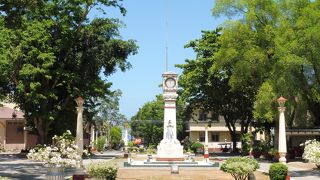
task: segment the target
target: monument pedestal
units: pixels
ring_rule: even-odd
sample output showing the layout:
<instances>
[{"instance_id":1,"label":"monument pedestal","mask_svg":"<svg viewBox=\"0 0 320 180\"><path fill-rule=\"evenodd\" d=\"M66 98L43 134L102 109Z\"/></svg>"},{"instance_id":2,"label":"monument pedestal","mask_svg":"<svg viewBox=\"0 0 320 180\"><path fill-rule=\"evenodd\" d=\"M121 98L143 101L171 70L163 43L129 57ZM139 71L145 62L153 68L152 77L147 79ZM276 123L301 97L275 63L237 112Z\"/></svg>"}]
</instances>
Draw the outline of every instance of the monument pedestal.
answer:
<instances>
[{"instance_id":1,"label":"monument pedestal","mask_svg":"<svg viewBox=\"0 0 320 180\"><path fill-rule=\"evenodd\" d=\"M178 140L174 140L176 141L165 142L167 141L161 141L157 148L157 156L156 160L159 161L184 161L183 151L183 147Z\"/></svg>"}]
</instances>

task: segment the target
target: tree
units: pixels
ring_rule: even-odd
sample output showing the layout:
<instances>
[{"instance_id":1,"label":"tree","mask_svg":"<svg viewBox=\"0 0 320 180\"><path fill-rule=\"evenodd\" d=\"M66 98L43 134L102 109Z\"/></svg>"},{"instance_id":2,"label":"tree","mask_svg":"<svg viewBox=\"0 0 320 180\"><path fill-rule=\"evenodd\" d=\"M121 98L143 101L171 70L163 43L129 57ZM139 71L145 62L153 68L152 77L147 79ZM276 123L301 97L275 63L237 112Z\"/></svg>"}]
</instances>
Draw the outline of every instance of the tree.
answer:
<instances>
[{"instance_id":1,"label":"tree","mask_svg":"<svg viewBox=\"0 0 320 180\"><path fill-rule=\"evenodd\" d=\"M113 126L110 131L110 142L113 148L116 148L117 144L119 147L122 138L121 129L119 126Z\"/></svg>"},{"instance_id":2,"label":"tree","mask_svg":"<svg viewBox=\"0 0 320 180\"><path fill-rule=\"evenodd\" d=\"M92 123L96 125L97 126L106 127L106 129L104 130L111 128L108 126L119 126L123 125L123 124L126 119L125 115L121 114L119 110L119 100L121 96L122 92L119 90L118 90L111 92L110 95L100 98L94 98L96 99L90 112L94 115L92 119L93 121Z\"/></svg>"},{"instance_id":3,"label":"tree","mask_svg":"<svg viewBox=\"0 0 320 180\"><path fill-rule=\"evenodd\" d=\"M74 100L77 96L81 96L86 100L85 107L90 106L93 97L102 97L109 93L110 83L104 81L100 75L101 71L106 77L113 73L119 68L124 71L131 66L126 60L129 55L136 53L137 47L133 40L121 41L118 29L122 24L117 19L103 18L97 18L89 20L88 15L90 10L98 6L103 7L115 7L120 9L121 13L125 16L125 10L117 0L99 0L89 1L85 0L65 1L60 0L56 1L9 1L5 0L0 2L0 31L5 33L0 35L0 51L5 52L1 56L0 69L10 68L1 75L0 82L3 86L0 90L3 96L9 95L22 109L28 122L36 127L39 135L39 143L47 143L47 135L52 124L71 122L75 121L75 105Z\"/></svg>"},{"instance_id":4,"label":"tree","mask_svg":"<svg viewBox=\"0 0 320 180\"><path fill-rule=\"evenodd\" d=\"M157 95L155 100L145 103L139 110L131 119L130 123L132 136L137 137L142 137L145 143L155 145L159 143L163 138L163 130L164 108L164 101L162 95ZM182 101L177 100L177 107L179 107L177 113L177 137L181 139L183 135L183 122L182 124L183 114Z\"/></svg>"},{"instance_id":5,"label":"tree","mask_svg":"<svg viewBox=\"0 0 320 180\"><path fill-rule=\"evenodd\" d=\"M221 66L232 66L233 73L229 83L233 89L245 89L250 88L255 97L254 117L262 123L267 124L272 122L277 118L275 98L284 95L288 99L287 106L288 127L294 126L293 119L303 118L307 123L307 109L316 119L316 125L320 122L319 100L318 61L318 44L319 32L314 30L320 26L317 20L319 17L319 1L310 1L306 0L296 1L277 1L271 0L261 1L257 0L249 1L232 1L222 0L217 2L212 11L215 16L224 15L231 17L237 17L237 20L230 21L225 24L221 38L221 47L216 56L222 61Z\"/></svg>"},{"instance_id":6,"label":"tree","mask_svg":"<svg viewBox=\"0 0 320 180\"><path fill-rule=\"evenodd\" d=\"M193 49L197 54L195 60L186 60L186 64L176 65L183 70L182 74L179 79L180 85L183 88L181 96L184 101L188 102L190 111L196 109L200 109L213 112L213 117L210 118L209 125L211 125L212 121L220 115L224 116L225 121L230 133L233 143L234 151L236 147L237 138L236 123L241 123L241 133L247 132L250 123L252 119L252 110L253 106L252 95L248 92L241 89L233 89L229 84L233 72L231 67L229 66L220 67L220 59L215 58L220 48L219 38L221 29L219 28L213 31L203 31L202 38L190 42L185 47Z\"/></svg>"}]
</instances>

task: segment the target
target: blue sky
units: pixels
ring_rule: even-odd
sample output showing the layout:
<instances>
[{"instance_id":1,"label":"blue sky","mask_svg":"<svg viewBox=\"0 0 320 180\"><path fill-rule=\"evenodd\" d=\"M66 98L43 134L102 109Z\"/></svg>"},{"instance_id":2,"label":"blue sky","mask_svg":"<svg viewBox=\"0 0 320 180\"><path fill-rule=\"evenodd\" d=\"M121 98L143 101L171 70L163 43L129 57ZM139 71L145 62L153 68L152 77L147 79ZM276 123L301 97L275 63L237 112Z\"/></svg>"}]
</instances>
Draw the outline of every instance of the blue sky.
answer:
<instances>
[{"instance_id":1,"label":"blue sky","mask_svg":"<svg viewBox=\"0 0 320 180\"><path fill-rule=\"evenodd\" d=\"M214 4L214 0L124 0L123 4L127 11L126 17L121 16L119 12L112 9L108 10L107 17L117 17L126 24L125 28L119 29L123 39L132 39L136 40L139 47L137 55L131 56L127 59L132 65L132 69L125 72L118 71L106 80L113 82L112 90L120 89L123 93L120 103L120 109L121 113L126 115L127 118L131 118L143 104L154 99L156 95L162 93L160 85L162 81L162 74L165 70L165 48L167 39L168 49L169 71L174 71L181 75L181 70L174 67L175 64L182 64L187 58L191 59L196 56L191 49L185 49L184 45L190 41L201 37L201 30L213 30L222 23L222 18L217 19L211 15L211 10ZM167 18L168 26L166 26L166 20Z\"/></svg>"}]
</instances>

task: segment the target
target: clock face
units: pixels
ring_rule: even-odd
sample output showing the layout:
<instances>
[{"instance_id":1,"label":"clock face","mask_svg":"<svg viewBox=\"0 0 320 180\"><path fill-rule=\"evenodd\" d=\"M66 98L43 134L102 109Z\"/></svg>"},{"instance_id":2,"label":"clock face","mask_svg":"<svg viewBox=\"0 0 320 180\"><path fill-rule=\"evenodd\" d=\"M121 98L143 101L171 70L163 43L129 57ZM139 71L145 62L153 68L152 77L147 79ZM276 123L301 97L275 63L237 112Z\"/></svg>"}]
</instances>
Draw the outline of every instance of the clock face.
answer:
<instances>
[{"instance_id":1,"label":"clock face","mask_svg":"<svg viewBox=\"0 0 320 180\"><path fill-rule=\"evenodd\" d=\"M165 80L165 83L166 87L171 88L173 88L176 84L176 82L173 78L169 78Z\"/></svg>"}]
</instances>

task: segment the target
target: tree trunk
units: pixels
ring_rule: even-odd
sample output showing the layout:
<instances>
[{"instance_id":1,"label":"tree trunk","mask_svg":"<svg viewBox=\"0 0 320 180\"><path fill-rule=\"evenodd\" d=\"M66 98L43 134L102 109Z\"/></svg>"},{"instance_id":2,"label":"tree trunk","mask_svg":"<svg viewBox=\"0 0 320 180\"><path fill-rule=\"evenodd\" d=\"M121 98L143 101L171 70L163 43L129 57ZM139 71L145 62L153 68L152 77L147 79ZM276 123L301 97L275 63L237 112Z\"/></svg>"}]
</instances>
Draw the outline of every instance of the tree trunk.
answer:
<instances>
[{"instance_id":1,"label":"tree trunk","mask_svg":"<svg viewBox=\"0 0 320 180\"><path fill-rule=\"evenodd\" d=\"M234 130L232 133L231 131L232 144L233 150L231 151L236 152L237 152L237 135Z\"/></svg>"},{"instance_id":2,"label":"tree trunk","mask_svg":"<svg viewBox=\"0 0 320 180\"><path fill-rule=\"evenodd\" d=\"M36 118L36 124L35 122L37 129L38 133L38 137L37 142L39 144L43 144L41 145L48 143L48 137L47 139L48 133L48 127L49 127L48 123L44 121L44 120L40 118Z\"/></svg>"},{"instance_id":3,"label":"tree trunk","mask_svg":"<svg viewBox=\"0 0 320 180\"><path fill-rule=\"evenodd\" d=\"M236 139L236 128L234 122L232 125L229 120L228 121L226 117L225 121L226 119L226 124L229 130L230 136L231 136L232 144L233 152L236 152L236 142L237 144Z\"/></svg>"}]
</instances>

